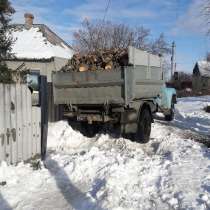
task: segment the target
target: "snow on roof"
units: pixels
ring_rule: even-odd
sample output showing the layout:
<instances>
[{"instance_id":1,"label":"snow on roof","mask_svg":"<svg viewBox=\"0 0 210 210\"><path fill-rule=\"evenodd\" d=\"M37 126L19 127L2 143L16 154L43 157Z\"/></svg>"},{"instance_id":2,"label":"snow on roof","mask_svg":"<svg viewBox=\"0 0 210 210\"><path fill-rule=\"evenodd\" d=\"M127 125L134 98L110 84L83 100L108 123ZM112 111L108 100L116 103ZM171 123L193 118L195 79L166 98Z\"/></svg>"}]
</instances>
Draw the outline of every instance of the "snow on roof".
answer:
<instances>
[{"instance_id":1,"label":"snow on roof","mask_svg":"<svg viewBox=\"0 0 210 210\"><path fill-rule=\"evenodd\" d=\"M57 57L69 59L73 56L73 51L69 45L67 44L47 27L48 26L42 25L34 25L30 29L26 29L24 25L17 25L19 26L14 26L12 29L12 37L13 37L15 41L13 44L12 48L12 52L16 58L21 59L48 59L53 57Z\"/></svg>"},{"instance_id":2,"label":"snow on roof","mask_svg":"<svg viewBox=\"0 0 210 210\"><path fill-rule=\"evenodd\" d=\"M210 77L210 62L206 61L200 61L196 64L198 64L198 66L201 76L208 77Z\"/></svg>"}]
</instances>

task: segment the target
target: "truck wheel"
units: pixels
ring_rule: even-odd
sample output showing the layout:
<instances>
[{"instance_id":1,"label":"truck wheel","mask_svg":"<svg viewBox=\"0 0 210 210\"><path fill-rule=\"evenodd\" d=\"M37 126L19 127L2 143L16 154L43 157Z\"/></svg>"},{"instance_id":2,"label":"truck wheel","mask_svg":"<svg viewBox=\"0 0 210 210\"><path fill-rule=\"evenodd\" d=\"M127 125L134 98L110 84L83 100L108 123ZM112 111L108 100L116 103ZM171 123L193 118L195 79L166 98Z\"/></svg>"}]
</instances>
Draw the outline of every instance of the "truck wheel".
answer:
<instances>
[{"instance_id":1,"label":"truck wheel","mask_svg":"<svg viewBox=\"0 0 210 210\"><path fill-rule=\"evenodd\" d=\"M148 109L144 109L141 114L139 120L138 124L138 128L137 132L135 136L135 140L140 143L145 143L149 142L150 138L151 129L152 117L150 111Z\"/></svg>"},{"instance_id":2,"label":"truck wheel","mask_svg":"<svg viewBox=\"0 0 210 210\"><path fill-rule=\"evenodd\" d=\"M170 111L170 114L165 115L165 120L168 121L173 121L174 119L175 113L175 109L173 101L172 103Z\"/></svg>"},{"instance_id":3,"label":"truck wheel","mask_svg":"<svg viewBox=\"0 0 210 210\"><path fill-rule=\"evenodd\" d=\"M100 126L99 125L91 124L91 125L85 122L84 121L81 125L82 129L81 133L85 136L89 138L93 138L100 130Z\"/></svg>"}]
</instances>

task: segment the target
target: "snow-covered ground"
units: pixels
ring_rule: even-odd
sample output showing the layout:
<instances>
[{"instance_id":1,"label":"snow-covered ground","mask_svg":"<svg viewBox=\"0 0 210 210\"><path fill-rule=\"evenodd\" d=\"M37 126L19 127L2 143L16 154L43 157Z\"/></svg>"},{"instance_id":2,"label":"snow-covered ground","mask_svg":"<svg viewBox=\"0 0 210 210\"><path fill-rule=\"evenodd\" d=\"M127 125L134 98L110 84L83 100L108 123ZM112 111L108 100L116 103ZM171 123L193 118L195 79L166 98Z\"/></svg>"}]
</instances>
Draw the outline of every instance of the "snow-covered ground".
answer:
<instances>
[{"instance_id":1,"label":"snow-covered ground","mask_svg":"<svg viewBox=\"0 0 210 210\"><path fill-rule=\"evenodd\" d=\"M17 166L8 166L4 163L1 164L0 171L0 210L66 210L70 209L81 210L104 210L108 209L119 210L139 210L155 209L159 210L170 209L190 209L199 210L210 209L210 150L204 146L191 140L194 134L199 135L201 139L203 134L210 135L210 114L205 113L202 109L206 103L210 103L210 97L201 97L197 98L189 98L181 99L177 105L176 115L176 119L173 123L168 123L157 120L153 125L150 143L144 145L138 144L122 138L116 139L107 135L98 135L92 139L88 139L72 129L66 122L59 122L54 124L50 124L49 131L49 149L46 161L40 165L41 169L33 170L28 163L25 165L22 163ZM198 134L192 132L192 130L200 133ZM187 137L191 131L190 138Z\"/></svg>"},{"instance_id":2,"label":"snow-covered ground","mask_svg":"<svg viewBox=\"0 0 210 210\"><path fill-rule=\"evenodd\" d=\"M210 126L209 113L207 113L203 110L205 106L210 105L210 96L206 97L193 97L185 99L185 98L180 99L178 104L176 106L176 118L173 124L181 128L190 129L194 131L208 135L210 135Z\"/></svg>"}]
</instances>

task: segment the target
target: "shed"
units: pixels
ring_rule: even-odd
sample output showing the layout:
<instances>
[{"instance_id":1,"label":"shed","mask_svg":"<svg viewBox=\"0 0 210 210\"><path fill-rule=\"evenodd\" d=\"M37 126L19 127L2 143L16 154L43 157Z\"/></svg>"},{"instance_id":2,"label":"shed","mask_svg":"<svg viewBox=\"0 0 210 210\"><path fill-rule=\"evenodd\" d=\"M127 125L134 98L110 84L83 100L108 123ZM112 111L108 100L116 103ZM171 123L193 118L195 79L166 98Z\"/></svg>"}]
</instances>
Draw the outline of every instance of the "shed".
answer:
<instances>
[{"instance_id":1,"label":"shed","mask_svg":"<svg viewBox=\"0 0 210 210\"><path fill-rule=\"evenodd\" d=\"M62 39L47 26L43 24L33 24L34 16L31 14L26 13L25 16L25 24L13 24L11 27L11 34L14 40L12 47L12 57L7 59L6 62L9 68L13 70L24 68L29 69L33 72L43 75L47 76L48 85L49 117L49 121L55 121L57 113L56 109L53 103L52 81L51 76L53 71L59 71L68 61L73 55L73 51L71 47Z\"/></svg>"},{"instance_id":2,"label":"shed","mask_svg":"<svg viewBox=\"0 0 210 210\"><path fill-rule=\"evenodd\" d=\"M195 66L193 70L193 90L197 92L206 92L210 91L210 62L208 61L198 61Z\"/></svg>"}]
</instances>

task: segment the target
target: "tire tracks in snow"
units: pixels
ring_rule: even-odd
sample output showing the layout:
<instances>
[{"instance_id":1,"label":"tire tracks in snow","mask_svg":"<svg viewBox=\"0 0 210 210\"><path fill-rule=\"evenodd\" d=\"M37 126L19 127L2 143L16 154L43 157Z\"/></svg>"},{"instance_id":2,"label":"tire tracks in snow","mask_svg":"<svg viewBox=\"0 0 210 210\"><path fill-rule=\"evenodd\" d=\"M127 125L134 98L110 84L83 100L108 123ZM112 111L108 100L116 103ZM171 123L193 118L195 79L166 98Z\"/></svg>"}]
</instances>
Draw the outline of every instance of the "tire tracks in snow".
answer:
<instances>
[{"instance_id":1,"label":"tire tracks in snow","mask_svg":"<svg viewBox=\"0 0 210 210\"><path fill-rule=\"evenodd\" d=\"M169 133L175 133L180 137L182 138L191 140L202 144L209 148L210 148L210 135L207 135L200 133L184 128L176 127L176 125L172 123L168 122L168 123L165 122L160 120L156 120L156 124L157 123L168 129Z\"/></svg>"}]
</instances>

